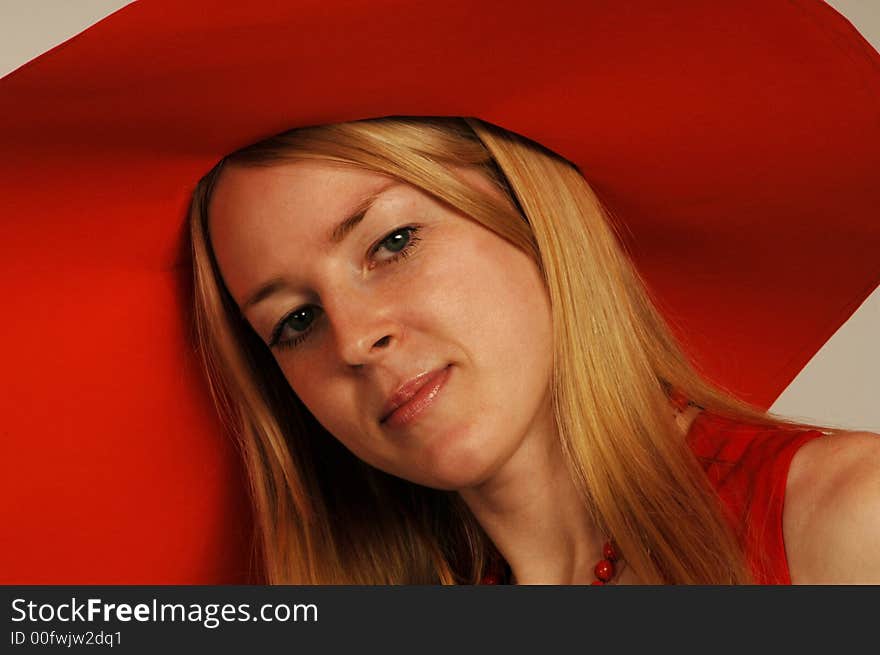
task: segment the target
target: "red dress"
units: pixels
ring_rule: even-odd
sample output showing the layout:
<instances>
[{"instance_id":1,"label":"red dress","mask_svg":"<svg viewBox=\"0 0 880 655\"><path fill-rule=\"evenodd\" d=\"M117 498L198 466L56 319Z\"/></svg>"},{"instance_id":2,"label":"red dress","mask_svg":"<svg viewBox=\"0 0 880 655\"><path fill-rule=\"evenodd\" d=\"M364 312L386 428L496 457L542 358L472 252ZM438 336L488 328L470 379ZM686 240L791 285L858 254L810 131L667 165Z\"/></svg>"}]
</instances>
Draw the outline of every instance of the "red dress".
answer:
<instances>
[{"instance_id":1,"label":"red dress","mask_svg":"<svg viewBox=\"0 0 880 655\"><path fill-rule=\"evenodd\" d=\"M687 440L719 494L745 547L747 559L758 584L791 584L782 530L782 518L787 476L792 459L799 447L811 440L825 435L817 430L796 430L748 424L701 412L692 424Z\"/></svg>"}]
</instances>

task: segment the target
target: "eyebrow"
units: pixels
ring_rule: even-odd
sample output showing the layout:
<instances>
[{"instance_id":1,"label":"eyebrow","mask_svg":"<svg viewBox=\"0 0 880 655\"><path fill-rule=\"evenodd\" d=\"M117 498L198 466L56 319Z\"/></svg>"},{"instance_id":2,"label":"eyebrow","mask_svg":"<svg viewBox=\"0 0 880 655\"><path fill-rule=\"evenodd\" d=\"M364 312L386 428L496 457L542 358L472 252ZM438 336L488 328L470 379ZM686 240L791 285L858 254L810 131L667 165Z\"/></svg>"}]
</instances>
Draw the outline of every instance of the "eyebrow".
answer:
<instances>
[{"instance_id":1,"label":"eyebrow","mask_svg":"<svg viewBox=\"0 0 880 655\"><path fill-rule=\"evenodd\" d=\"M383 189L368 196L354 207L352 211L330 231L326 240L335 245L341 243L347 235L351 233L363 219L378 197L385 189Z\"/></svg>"},{"instance_id":2,"label":"eyebrow","mask_svg":"<svg viewBox=\"0 0 880 655\"><path fill-rule=\"evenodd\" d=\"M386 191L400 183L396 181L392 181L378 190L368 195L351 210L346 217L337 224L328 234L326 239L330 244L338 245L359 225L378 198ZM242 313L276 293L285 287L285 280L281 277L276 277L269 280L253 292L241 306Z\"/></svg>"}]
</instances>

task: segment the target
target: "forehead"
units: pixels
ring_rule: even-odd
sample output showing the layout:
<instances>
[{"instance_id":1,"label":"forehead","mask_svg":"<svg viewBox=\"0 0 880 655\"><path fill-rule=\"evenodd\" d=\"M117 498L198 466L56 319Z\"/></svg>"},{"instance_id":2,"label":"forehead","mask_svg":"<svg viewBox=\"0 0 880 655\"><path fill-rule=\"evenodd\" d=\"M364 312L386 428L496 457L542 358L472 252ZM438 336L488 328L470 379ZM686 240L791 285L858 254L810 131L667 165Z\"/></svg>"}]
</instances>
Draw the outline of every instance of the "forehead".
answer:
<instances>
[{"instance_id":1,"label":"forehead","mask_svg":"<svg viewBox=\"0 0 880 655\"><path fill-rule=\"evenodd\" d=\"M266 166L247 167L232 165L222 171L213 190L209 211L209 230L213 240L224 241L227 235L239 237L266 229L287 225L320 230L336 220L363 198L378 192L393 183L393 179L378 173L326 162L299 161Z\"/></svg>"},{"instance_id":2,"label":"forehead","mask_svg":"<svg viewBox=\"0 0 880 655\"><path fill-rule=\"evenodd\" d=\"M230 291L237 300L241 299L239 294L288 262L292 249L322 244L329 230L350 211L366 198L395 184L394 179L378 173L326 162L298 161L258 167L229 166L222 171L214 188L208 211L210 239L222 274Z\"/></svg>"}]
</instances>

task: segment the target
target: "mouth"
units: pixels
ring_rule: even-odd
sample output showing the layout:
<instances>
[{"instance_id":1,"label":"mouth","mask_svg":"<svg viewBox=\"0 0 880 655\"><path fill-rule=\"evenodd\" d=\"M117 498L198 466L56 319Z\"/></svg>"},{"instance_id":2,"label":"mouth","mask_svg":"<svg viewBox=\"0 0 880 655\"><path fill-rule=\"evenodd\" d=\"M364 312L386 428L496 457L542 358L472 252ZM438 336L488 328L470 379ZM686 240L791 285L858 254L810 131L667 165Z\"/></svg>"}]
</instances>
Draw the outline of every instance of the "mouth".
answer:
<instances>
[{"instance_id":1,"label":"mouth","mask_svg":"<svg viewBox=\"0 0 880 655\"><path fill-rule=\"evenodd\" d=\"M423 414L429 407L433 405L449 377L451 370L451 364L443 368L422 374L417 376L400 387L391 397L383 410L383 415L379 422L383 425L390 427L400 427L410 424Z\"/></svg>"}]
</instances>

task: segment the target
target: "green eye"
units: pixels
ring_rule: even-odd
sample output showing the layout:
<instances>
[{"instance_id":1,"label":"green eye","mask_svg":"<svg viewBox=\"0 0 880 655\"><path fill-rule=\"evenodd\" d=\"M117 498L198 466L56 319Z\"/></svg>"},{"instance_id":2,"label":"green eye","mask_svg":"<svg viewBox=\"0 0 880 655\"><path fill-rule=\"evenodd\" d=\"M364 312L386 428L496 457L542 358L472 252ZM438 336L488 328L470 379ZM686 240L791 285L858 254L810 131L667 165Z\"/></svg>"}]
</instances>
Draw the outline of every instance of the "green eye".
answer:
<instances>
[{"instance_id":1,"label":"green eye","mask_svg":"<svg viewBox=\"0 0 880 655\"><path fill-rule=\"evenodd\" d=\"M409 244L411 228L407 228L405 229L399 230L388 237L382 242L382 246L391 252L396 253L401 251Z\"/></svg>"},{"instance_id":2,"label":"green eye","mask_svg":"<svg viewBox=\"0 0 880 655\"><path fill-rule=\"evenodd\" d=\"M397 229L391 232L374 246L371 254L378 263L390 263L408 255L420 239L416 234L421 229L417 226L405 226Z\"/></svg>"},{"instance_id":3,"label":"green eye","mask_svg":"<svg viewBox=\"0 0 880 655\"><path fill-rule=\"evenodd\" d=\"M271 349L277 346L286 348L298 343L310 333L311 326L317 315L317 308L313 306L305 306L293 311L278 323L273 331L268 344ZM294 332L293 337L288 333Z\"/></svg>"}]
</instances>

